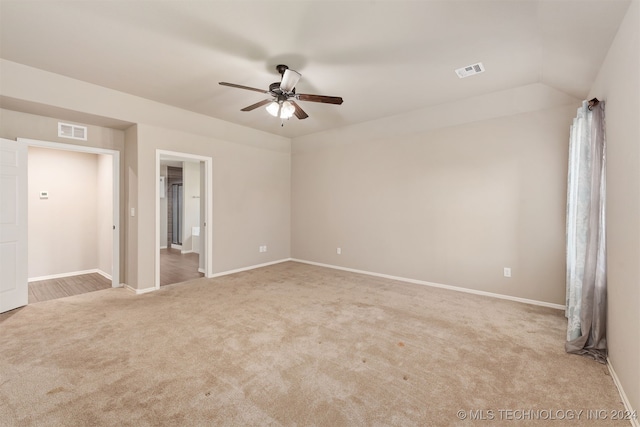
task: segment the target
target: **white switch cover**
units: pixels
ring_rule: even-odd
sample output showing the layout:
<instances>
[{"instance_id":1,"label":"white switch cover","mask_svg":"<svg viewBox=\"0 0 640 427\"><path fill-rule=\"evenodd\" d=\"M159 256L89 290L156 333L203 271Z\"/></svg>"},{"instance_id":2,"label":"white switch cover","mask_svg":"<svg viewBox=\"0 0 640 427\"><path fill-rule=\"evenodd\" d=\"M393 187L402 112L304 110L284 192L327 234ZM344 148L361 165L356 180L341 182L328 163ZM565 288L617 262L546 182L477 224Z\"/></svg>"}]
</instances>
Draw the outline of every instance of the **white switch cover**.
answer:
<instances>
[{"instance_id":1,"label":"white switch cover","mask_svg":"<svg viewBox=\"0 0 640 427\"><path fill-rule=\"evenodd\" d=\"M511 268L505 267L504 270L504 277L511 277Z\"/></svg>"},{"instance_id":2,"label":"white switch cover","mask_svg":"<svg viewBox=\"0 0 640 427\"><path fill-rule=\"evenodd\" d=\"M135 208L131 208L130 211L130 215L131 217L135 217Z\"/></svg>"},{"instance_id":3,"label":"white switch cover","mask_svg":"<svg viewBox=\"0 0 640 427\"><path fill-rule=\"evenodd\" d=\"M48 199L49 196L48 191L40 191L39 195L40 199Z\"/></svg>"},{"instance_id":4,"label":"white switch cover","mask_svg":"<svg viewBox=\"0 0 640 427\"><path fill-rule=\"evenodd\" d=\"M337 248L337 254L340 255L341 253L341 248Z\"/></svg>"}]
</instances>

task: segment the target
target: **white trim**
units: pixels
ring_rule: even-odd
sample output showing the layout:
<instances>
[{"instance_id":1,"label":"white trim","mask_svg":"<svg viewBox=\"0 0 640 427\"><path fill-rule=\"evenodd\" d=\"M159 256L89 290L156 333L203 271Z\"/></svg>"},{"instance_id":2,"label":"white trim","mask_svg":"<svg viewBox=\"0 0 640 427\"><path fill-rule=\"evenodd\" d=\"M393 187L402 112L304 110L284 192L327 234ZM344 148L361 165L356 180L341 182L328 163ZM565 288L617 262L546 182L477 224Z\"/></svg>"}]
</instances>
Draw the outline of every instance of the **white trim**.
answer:
<instances>
[{"instance_id":1,"label":"white trim","mask_svg":"<svg viewBox=\"0 0 640 427\"><path fill-rule=\"evenodd\" d=\"M250 266L232 270L229 270L211 275L209 278L215 278L228 275L246 271L264 267L285 262L290 261L295 261L290 258L285 258L278 260L274 261Z\"/></svg>"},{"instance_id":2,"label":"white trim","mask_svg":"<svg viewBox=\"0 0 640 427\"><path fill-rule=\"evenodd\" d=\"M153 292L157 290L155 287L144 288L142 289L137 289L125 284L123 284L124 288L135 293L137 295Z\"/></svg>"},{"instance_id":3,"label":"white trim","mask_svg":"<svg viewBox=\"0 0 640 427\"><path fill-rule=\"evenodd\" d=\"M436 283L390 275L354 269L304 260L292 258L291 261L340 270L367 275L416 284L440 288L461 292L508 300L534 305L542 306L562 310L566 309L564 305L528 299L500 294L460 287Z\"/></svg>"},{"instance_id":4,"label":"white trim","mask_svg":"<svg viewBox=\"0 0 640 427\"><path fill-rule=\"evenodd\" d=\"M180 249L180 250L182 249L182 245L176 244L171 244L171 249Z\"/></svg>"},{"instance_id":5,"label":"white trim","mask_svg":"<svg viewBox=\"0 0 640 427\"><path fill-rule=\"evenodd\" d=\"M113 238L112 243L113 247L112 258L112 287L116 288L121 286L119 282L120 270L120 152L116 150L80 145L30 139L28 138L17 138L16 140L30 146L95 154L112 155L112 204Z\"/></svg>"},{"instance_id":6,"label":"white trim","mask_svg":"<svg viewBox=\"0 0 640 427\"><path fill-rule=\"evenodd\" d=\"M167 246L160 246L161 251L163 249L167 249Z\"/></svg>"},{"instance_id":7,"label":"white trim","mask_svg":"<svg viewBox=\"0 0 640 427\"><path fill-rule=\"evenodd\" d=\"M110 149L94 147L78 144L72 144L32 139L19 137L15 140L19 142L23 142L30 146L56 149L97 154L106 154L108 155L119 154L119 151Z\"/></svg>"},{"instance_id":8,"label":"white trim","mask_svg":"<svg viewBox=\"0 0 640 427\"><path fill-rule=\"evenodd\" d=\"M109 280L112 281L112 276L109 274L99 269L97 269L96 272L97 273Z\"/></svg>"},{"instance_id":9,"label":"white trim","mask_svg":"<svg viewBox=\"0 0 640 427\"><path fill-rule=\"evenodd\" d=\"M246 271L268 266L285 262L290 261L294 261L290 258L282 259L266 263L254 265L237 269L231 270L226 271L214 274L207 278L215 278L233 274ZM125 284L121 285L128 290L133 292L138 295L157 291L159 289L155 287L150 287L141 289L137 289Z\"/></svg>"},{"instance_id":10,"label":"white trim","mask_svg":"<svg viewBox=\"0 0 640 427\"><path fill-rule=\"evenodd\" d=\"M199 273L203 273L203 274L205 273L204 269L199 267L198 270Z\"/></svg>"},{"instance_id":11,"label":"white trim","mask_svg":"<svg viewBox=\"0 0 640 427\"><path fill-rule=\"evenodd\" d=\"M194 251L192 250L181 250L181 255L192 253L194 253Z\"/></svg>"},{"instance_id":12,"label":"white trim","mask_svg":"<svg viewBox=\"0 0 640 427\"><path fill-rule=\"evenodd\" d=\"M630 413L634 413L638 414L638 410L634 410L624 390L614 369L610 359L607 357L607 364L610 374L617 389L621 398L626 411ZM634 419L630 419L630 422L633 427L640 427L640 414Z\"/></svg>"},{"instance_id":13,"label":"white trim","mask_svg":"<svg viewBox=\"0 0 640 427\"><path fill-rule=\"evenodd\" d=\"M89 270L85 270L72 272L62 273L50 275L28 278L28 283L46 280L61 278L70 277L81 275L97 273L111 280L111 276L105 275L107 274L98 269L91 269Z\"/></svg>"}]
</instances>

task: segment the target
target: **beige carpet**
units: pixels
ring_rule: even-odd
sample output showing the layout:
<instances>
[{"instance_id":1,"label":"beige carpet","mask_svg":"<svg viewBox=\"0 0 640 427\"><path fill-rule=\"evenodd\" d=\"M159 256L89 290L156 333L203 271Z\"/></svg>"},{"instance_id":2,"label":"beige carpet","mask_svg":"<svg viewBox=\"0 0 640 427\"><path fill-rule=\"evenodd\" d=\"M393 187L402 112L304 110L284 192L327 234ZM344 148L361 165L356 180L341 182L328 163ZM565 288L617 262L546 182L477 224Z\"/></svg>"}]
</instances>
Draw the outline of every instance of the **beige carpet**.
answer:
<instances>
[{"instance_id":1,"label":"beige carpet","mask_svg":"<svg viewBox=\"0 0 640 427\"><path fill-rule=\"evenodd\" d=\"M0 315L0 425L76 426L217 425L379 426L564 425L630 425L608 419L587 419L588 410L624 410L606 366L564 351L565 318L556 310L288 262L216 279L200 279L139 296L123 289L112 289L40 303Z\"/></svg>"}]
</instances>

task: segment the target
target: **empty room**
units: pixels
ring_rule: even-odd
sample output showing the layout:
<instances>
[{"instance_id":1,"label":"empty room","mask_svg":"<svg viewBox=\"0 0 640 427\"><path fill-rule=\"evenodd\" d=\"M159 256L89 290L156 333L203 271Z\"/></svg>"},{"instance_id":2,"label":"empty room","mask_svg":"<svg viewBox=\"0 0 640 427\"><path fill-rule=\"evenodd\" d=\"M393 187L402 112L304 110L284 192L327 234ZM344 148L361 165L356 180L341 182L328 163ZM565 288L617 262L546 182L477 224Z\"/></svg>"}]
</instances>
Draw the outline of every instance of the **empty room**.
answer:
<instances>
[{"instance_id":1,"label":"empty room","mask_svg":"<svg viewBox=\"0 0 640 427\"><path fill-rule=\"evenodd\" d=\"M11 426L53 425L434 426L503 425L640 425L640 0L603 0L145 1L0 1L0 424ZM73 284L84 291L55 297L44 279ZM107 284L95 291L84 274L94 272ZM72 158L92 172L73 175ZM46 298L32 299L37 282Z\"/></svg>"}]
</instances>

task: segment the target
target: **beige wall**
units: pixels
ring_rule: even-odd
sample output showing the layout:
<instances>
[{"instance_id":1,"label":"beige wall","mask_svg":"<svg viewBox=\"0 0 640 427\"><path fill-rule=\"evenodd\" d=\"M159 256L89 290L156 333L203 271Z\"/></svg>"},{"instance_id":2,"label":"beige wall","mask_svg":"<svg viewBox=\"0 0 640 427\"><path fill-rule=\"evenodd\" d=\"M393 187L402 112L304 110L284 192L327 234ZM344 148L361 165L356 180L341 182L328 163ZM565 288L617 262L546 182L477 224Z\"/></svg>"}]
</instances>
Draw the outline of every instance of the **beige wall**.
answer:
<instances>
[{"instance_id":1,"label":"beige wall","mask_svg":"<svg viewBox=\"0 0 640 427\"><path fill-rule=\"evenodd\" d=\"M608 321L607 335L610 361L620 380L633 409L640 411L640 108L640 0L634 0L610 49L589 96L605 100L607 152L607 183Z\"/></svg>"},{"instance_id":2,"label":"beige wall","mask_svg":"<svg viewBox=\"0 0 640 427\"><path fill-rule=\"evenodd\" d=\"M124 131L121 130L92 125L84 123L77 123L83 126L87 126L87 140L83 141L66 138L62 138L58 136L58 122L62 121L66 123L76 123L70 121L38 115L19 112L0 108L0 137L8 139L25 138L74 145L78 145L96 148L108 149L122 152L124 148ZM0 86L1 90L5 86Z\"/></svg>"},{"instance_id":3,"label":"beige wall","mask_svg":"<svg viewBox=\"0 0 640 427\"><path fill-rule=\"evenodd\" d=\"M200 223L200 164L195 162L185 162L183 164L183 189L184 205L182 250L199 252L199 248L193 248L192 227L198 227Z\"/></svg>"},{"instance_id":4,"label":"beige wall","mask_svg":"<svg viewBox=\"0 0 640 427\"><path fill-rule=\"evenodd\" d=\"M197 135L145 125L138 125L136 134L137 154L137 184L130 182L136 188L129 190L137 193L138 218L149 218L136 220L138 249L137 288L152 287L155 274L154 253L155 239L155 187L156 149L187 153L213 158L213 251L213 274L244 267L288 258L290 253L290 150L267 144L262 148L229 142ZM260 245L268 245L268 252L261 254L258 250Z\"/></svg>"},{"instance_id":5,"label":"beige wall","mask_svg":"<svg viewBox=\"0 0 640 427\"><path fill-rule=\"evenodd\" d=\"M100 223L102 219L98 208L100 201L102 183L99 174L99 155L34 147L28 149L28 237L28 273L31 278L101 269L101 230ZM40 191L47 191L50 195L45 199L40 198ZM108 269L103 271L110 275L110 264ZM112 211L108 211L111 219Z\"/></svg>"},{"instance_id":6,"label":"beige wall","mask_svg":"<svg viewBox=\"0 0 640 427\"><path fill-rule=\"evenodd\" d=\"M365 138L332 136L331 140L294 140L292 167L292 254L294 258L419 280L559 304L564 304L564 241L568 127L575 112L573 105L424 131L401 137ZM503 267L512 268L512 278L503 277Z\"/></svg>"},{"instance_id":7,"label":"beige wall","mask_svg":"<svg viewBox=\"0 0 640 427\"><path fill-rule=\"evenodd\" d=\"M125 251L124 278L124 283L135 288L138 281L138 250L139 246L138 237L138 214L137 210L138 200L138 155L137 126L133 125L125 131L125 149L123 167L125 191L122 193L124 201L123 205L123 215L121 218L121 226L125 231L126 238L124 247ZM131 209L134 209L134 216L131 215Z\"/></svg>"}]
</instances>

